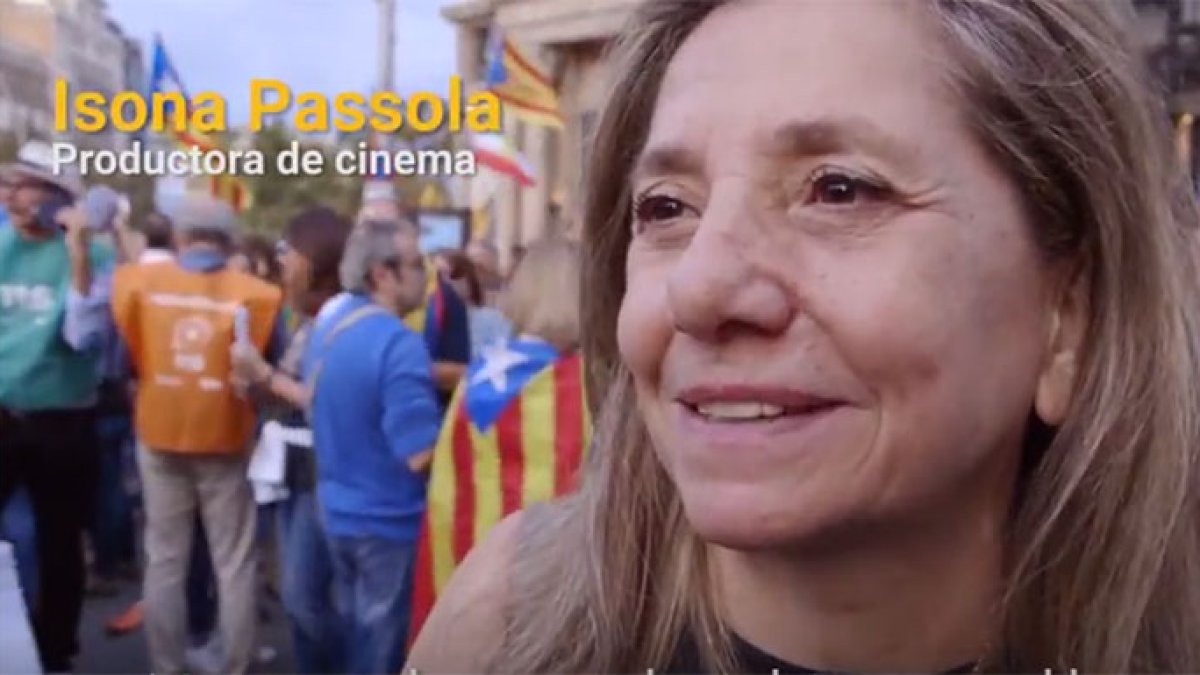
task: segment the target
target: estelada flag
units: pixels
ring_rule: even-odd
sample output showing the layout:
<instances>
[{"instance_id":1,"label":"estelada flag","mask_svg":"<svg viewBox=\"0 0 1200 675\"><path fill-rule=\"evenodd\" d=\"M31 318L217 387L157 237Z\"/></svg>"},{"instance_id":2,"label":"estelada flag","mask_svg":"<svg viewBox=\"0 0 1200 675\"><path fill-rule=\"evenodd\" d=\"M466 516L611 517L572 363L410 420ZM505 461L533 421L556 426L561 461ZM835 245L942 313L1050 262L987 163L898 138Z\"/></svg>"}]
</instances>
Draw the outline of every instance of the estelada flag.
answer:
<instances>
[{"instance_id":1,"label":"estelada flag","mask_svg":"<svg viewBox=\"0 0 1200 675\"><path fill-rule=\"evenodd\" d=\"M147 98L152 98L155 93L179 92L184 100L184 109L179 109L168 106L167 116L172 120L170 134L175 143L185 149L197 148L202 152L210 152L224 149L219 141L191 127L189 122L181 131L175 123L179 116L187 117L190 98L179 74L168 54L160 35L156 35ZM253 193L246 182L233 175L214 175L208 177L209 191L214 198L226 202L237 213L242 213L252 205Z\"/></svg>"},{"instance_id":2,"label":"estelada flag","mask_svg":"<svg viewBox=\"0 0 1200 675\"><path fill-rule=\"evenodd\" d=\"M496 342L469 366L464 382L456 392L434 452L429 483L427 513L419 544L409 636L413 641L457 566L502 518L529 505L574 491L591 431L585 400L582 359L576 354L562 354L546 343L529 338Z\"/></svg>"},{"instance_id":3,"label":"estelada flag","mask_svg":"<svg viewBox=\"0 0 1200 675\"><path fill-rule=\"evenodd\" d=\"M499 28L493 28L486 47L486 57L485 86L523 121L531 124L562 129L563 121L558 95L549 76L540 70L515 42L507 38Z\"/></svg>"}]
</instances>

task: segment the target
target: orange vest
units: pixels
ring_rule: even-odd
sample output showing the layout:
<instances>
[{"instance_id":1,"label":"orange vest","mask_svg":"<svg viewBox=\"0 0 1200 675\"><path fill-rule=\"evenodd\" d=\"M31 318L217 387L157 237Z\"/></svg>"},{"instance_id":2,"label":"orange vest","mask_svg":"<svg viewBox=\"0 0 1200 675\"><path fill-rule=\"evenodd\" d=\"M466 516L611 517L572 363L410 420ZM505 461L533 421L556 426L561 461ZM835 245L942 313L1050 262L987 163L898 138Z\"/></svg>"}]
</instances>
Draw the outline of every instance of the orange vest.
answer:
<instances>
[{"instance_id":1,"label":"orange vest","mask_svg":"<svg viewBox=\"0 0 1200 675\"><path fill-rule=\"evenodd\" d=\"M251 404L236 393L230 383L230 350L235 334L235 317L240 306L248 310L251 340L261 353L267 349L281 304L282 291L249 275L227 269L210 273L192 273L172 262L122 266L114 276L111 304L116 324L127 345L138 379L135 421L139 441L159 451L202 454L236 453L247 450L255 432L256 416Z\"/></svg>"}]
</instances>

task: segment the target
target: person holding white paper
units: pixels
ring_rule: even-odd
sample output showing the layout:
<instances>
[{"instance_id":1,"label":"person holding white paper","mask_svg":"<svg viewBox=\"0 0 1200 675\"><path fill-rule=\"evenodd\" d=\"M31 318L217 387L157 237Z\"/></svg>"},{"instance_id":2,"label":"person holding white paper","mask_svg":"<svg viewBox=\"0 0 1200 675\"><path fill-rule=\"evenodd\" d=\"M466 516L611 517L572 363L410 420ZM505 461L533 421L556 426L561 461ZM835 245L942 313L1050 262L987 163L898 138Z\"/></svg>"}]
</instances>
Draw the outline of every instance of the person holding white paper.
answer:
<instances>
[{"instance_id":1,"label":"person holding white paper","mask_svg":"<svg viewBox=\"0 0 1200 675\"><path fill-rule=\"evenodd\" d=\"M281 552L281 597L291 624L296 669L302 673L345 672L342 637L334 601L333 565L318 512L315 491L316 461L306 414L310 398L300 363L315 317L323 305L341 290L338 267L352 225L329 209L315 208L302 213L289 222L284 239L277 246L287 303L301 320L277 369L270 366L256 350L235 342L230 351L235 377L254 384L250 392L266 400L266 417L271 419L264 428L262 444L284 444L282 482L288 494L278 505L279 548ZM260 456L261 466L251 466L251 479L272 478L278 457ZM262 447L263 455L275 455L272 448Z\"/></svg>"}]
</instances>

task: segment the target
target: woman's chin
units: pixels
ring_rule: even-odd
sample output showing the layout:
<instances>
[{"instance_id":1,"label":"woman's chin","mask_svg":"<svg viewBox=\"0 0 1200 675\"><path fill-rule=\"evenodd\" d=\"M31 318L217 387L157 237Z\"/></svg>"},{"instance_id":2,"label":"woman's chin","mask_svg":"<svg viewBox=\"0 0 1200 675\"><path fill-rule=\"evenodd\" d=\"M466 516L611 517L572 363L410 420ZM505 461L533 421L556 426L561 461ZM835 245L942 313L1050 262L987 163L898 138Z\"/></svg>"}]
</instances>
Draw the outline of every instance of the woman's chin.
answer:
<instances>
[{"instance_id":1,"label":"woman's chin","mask_svg":"<svg viewBox=\"0 0 1200 675\"><path fill-rule=\"evenodd\" d=\"M805 541L818 537L831 524L829 518L821 517L817 509L805 508L803 495L773 495L762 489L751 486L739 486L726 489L710 489L698 490L691 494L685 487L682 491L685 515L691 528L700 539L708 543L732 549L747 550L802 546Z\"/></svg>"}]
</instances>

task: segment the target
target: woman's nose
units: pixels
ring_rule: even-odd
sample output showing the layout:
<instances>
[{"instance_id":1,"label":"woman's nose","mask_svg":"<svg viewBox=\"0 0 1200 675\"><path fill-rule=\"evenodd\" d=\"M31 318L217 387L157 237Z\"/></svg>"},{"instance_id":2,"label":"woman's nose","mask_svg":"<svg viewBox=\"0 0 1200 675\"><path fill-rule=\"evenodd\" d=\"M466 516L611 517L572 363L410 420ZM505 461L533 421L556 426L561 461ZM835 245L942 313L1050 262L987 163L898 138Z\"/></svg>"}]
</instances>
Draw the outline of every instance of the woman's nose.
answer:
<instances>
[{"instance_id":1,"label":"woman's nose","mask_svg":"<svg viewBox=\"0 0 1200 675\"><path fill-rule=\"evenodd\" d=\"M669 306L676 329L699 340L713 342L724 341L737 334L775 335L784 332L790 323L793 311L782 277L786 270L773 270L767 261L772 257L762 244L760 228L751 220L732 213L722 217L710 209L670 275L667 289Z\"/></svg>"}]
</instances>

